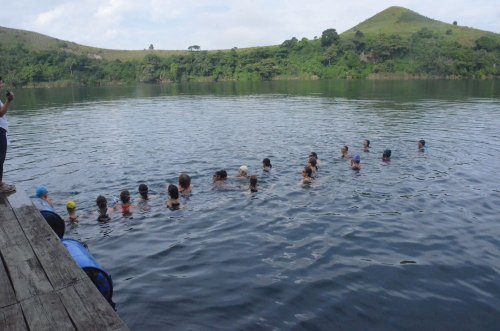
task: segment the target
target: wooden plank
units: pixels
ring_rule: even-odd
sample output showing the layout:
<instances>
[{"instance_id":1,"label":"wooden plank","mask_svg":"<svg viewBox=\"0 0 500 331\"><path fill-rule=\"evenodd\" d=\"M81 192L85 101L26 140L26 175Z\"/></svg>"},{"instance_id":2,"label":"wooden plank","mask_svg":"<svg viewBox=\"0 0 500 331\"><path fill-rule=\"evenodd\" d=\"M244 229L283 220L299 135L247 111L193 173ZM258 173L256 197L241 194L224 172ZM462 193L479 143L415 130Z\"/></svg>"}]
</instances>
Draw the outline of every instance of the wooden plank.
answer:
<instances>
[{"instance_id":1,"label":"wooden plank","mask_svg":"<svg viewBox=\"0 0 500 331\"><path fill-rule=\"evenodd\" d=\"M0 330L129 330L123 322L87 276L75 262L24 192L20 191L9 196L0 195Z\"/></svg>"},{"instance_id":2,"label":"wooden plank","mask_svg":"<svg viewBox=\"0 0 500 331\"><path fill-rule=\"evenodd\" d=\"M16 298L12 283L8 275L4 265L3 260L0 255L0 308L12 305L16 303Z\"/></svg>"},{"instance_id":3,"label":"wooden plank","mask_svg":"<svg viewBox=\"0 0 500 331\"><path fill-rule=\"evenodd\" d=\"M20 304L16 304L11 306L0 309L0 330L19 331L23 331L28 330L26 323L23 316Z\"/></svg>"},{"instance_id":4,"label":"wooden plank","mask_svg":"<svg viewBox=\"0 0 500 331\"><path fill-rule=\"evenodd\" d=\"M12 283L9 277L5 266L4 261L1 250L0 251L0 308L12 305L16 303L16 299L15 294ZM0 198L0 220L5 220L8 215L7 204L6 206L7 201L3 195Z\"/></svg>"},{"instance_id":5,"label":"wooden plank","mask_svg":"<svg viewBox=\"0 0 500 331\"><path fill-rule=\"evenodd\" d=\"M53 292L51 293L47 293L36 296L22 302L21 305L27 323L30 330L75 330L75 329L66 310L57 293Z\"/></svg>"},{"instance_id":6,"label":"wooden plank","mask_svg":"<svg viewBox=\"0 0 500 331\"><path fill-rule=\"evenodd\" d=\"M8 199L10 205L18 219L21 226L48 278L53 287L57 290L74 284L77 280L87 278L87 275L76 264L57 236L55 234L40 213L33 205L31 201L24 191L20 191L9 196Z\"/></svg>"},{"instance_id":7,"label":"wooden plank","mask_svg":"<svg viewBox=\"0 0 500 331\"><path fill-rule=\"evenodd\" d=\"M17 301L21 301L38 294L52 291L53 289L29 242L26 238L20 225L14 214L11 210L4 195L0 195L0 250L5 268L9 275L15 292Z\"/></svg>"},{"instance_id":8,"label":"wooden plank","mask_svg":"<svg viewBox=\"0 0 500 331\"><path fill-rule=\"evenodd\" d=\"M90 279L80 281L74 285L59 291L60 298L64 304L71 319L77 330L129 330L128 328L93 284Z\"/></svg>"}]
</instances>

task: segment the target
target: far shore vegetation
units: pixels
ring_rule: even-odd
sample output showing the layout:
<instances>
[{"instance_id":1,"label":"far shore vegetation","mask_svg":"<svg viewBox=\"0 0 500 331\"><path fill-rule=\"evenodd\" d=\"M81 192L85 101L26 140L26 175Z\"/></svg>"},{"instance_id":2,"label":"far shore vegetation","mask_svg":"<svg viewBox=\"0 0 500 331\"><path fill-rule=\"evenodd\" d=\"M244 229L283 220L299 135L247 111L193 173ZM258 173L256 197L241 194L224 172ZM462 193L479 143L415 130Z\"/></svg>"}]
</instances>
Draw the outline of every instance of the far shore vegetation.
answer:
<instances>
[{"instance_id":1,"label":"far shore vegetation","mask_svg":"<svg viewBox=\"0 0 500 331\"><path fill-rule=\"evenodd\" d=\"M89 86L146 83L161 83L195 81L235 81L340 79L500 79L500 34L459 26L456 21L449 24L430 19L402 7L391 7L340 35L333 28L327 29L313 39L292 37L279 45L240 49L235 47L229 50L205 51L198 45L190 46L186 51L173 51L155 50L153 43L141 51L124 51L101 49L83 46L30 32L0 27L0 72L8 85L25 87L42 86Z\"/></svg>"}]
</instances>

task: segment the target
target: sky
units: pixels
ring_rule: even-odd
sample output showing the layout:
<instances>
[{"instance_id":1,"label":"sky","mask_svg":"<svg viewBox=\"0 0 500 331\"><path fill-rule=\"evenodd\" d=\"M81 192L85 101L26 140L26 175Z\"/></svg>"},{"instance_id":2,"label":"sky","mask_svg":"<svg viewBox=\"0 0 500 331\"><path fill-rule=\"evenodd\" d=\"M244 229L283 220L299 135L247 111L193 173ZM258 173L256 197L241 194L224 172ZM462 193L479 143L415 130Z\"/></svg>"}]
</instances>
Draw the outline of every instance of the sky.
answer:
<instances>
[{"instance_id":1,"label":"sky","mask_svg":"<svg viewBox=\"0 0 500 331\"><path fill-rule=\"evenodd\" d=\"M299 39L305 37L311 39L322 34L325 29L334 28L339 34L391 6L405 7L427 17L449 23L457 21L459 25L500 33L500 4L498 0L408 0L404 1L330 0L174 0L15 0L3 4L0 14L0 26L37 32L63 40L94 47L114 49L139 50L147 48L152 43L155 49L184 50L193 45L198 45L204 50L240 48L281 44L285 40L295 37Z\"/></svg>"}]
</instances>

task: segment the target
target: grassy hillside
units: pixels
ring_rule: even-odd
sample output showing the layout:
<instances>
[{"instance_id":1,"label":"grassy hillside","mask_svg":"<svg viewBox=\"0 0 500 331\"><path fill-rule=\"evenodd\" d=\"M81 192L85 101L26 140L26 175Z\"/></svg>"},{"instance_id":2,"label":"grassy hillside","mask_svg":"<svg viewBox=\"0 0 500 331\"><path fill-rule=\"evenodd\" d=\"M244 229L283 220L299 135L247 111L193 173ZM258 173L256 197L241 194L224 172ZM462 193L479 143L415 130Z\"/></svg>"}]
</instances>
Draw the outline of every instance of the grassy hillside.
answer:
<instances>
[{"instance_id":1,"label":"grassy hillside","mask_svg":"<svg viewBox=\"0 0 500 331\"><path fill-rule=\"evenodd\" d=\"M393 34L399 35L402 37L408 37L424 28L428 29L437 35L443 36L446 41L453 42L455 41L464 46L473 47L477 39L483 36L490 36L498 38L500 36L494 33L457 25L450 23L446 23L428 18L408 9L400 7L390 7L350 29L342 34L342 38L349 38L353 37L356 31L361 31L365 36L370 37L383 33L388 35Z\"/></svg>"},{"instance_id":2,"label":"grassy hillside","mask_svg":"<svg viewBox=\"0 0 500 331\"><path fill-rule=\"evenodd\" d=\"M136 51L103 49L80 45L76 43L62 40L34 32L8 28L4 27L0 27L0 47L5 48L13 48L21 44L27 50L37 52L39 51L64 50L70 53L88 56L92 58L112 60L116 59L125 60L138 60L143 59L145 55L152 53L150 50L138 50ZM188 51L160 50L154 50L155 55L164 56L186 54Z\"/></svg>"},{"instance_id":3,"label":"grassy hillside","mask_svg":"<svg viewBox=\"0 0 500 331\"><path fill-rule=\"evenodd\" d=\"M356 31L360 31L368 38L378 35L382 33L388 35L394 34L403 37L408 37L424 28L428 29L437 35L443 36L445 41L453 42L455 41L466 47L474 47L476 40L483 36L489 36L495 38L500 38L499 34L430 19L406 8L393 6L366 20L341 34L341 39L349 39L354 37ZM159 56L184 55L189 52L182 50L156 50L152 52L148 50L115 50L91 47L50 37L39 33L15 29L0 27L0 47L11 48L7 46L22 44L28 51L42 51L63 49L71 53L88 56L94 58L112 60L118 59L123 61L143 59L145 55L153 53Z\"/></svg>"},{"instance_id":4,"label":"grassy hillside","mask_svg":"<svg viewBox=\"0 0 500 331\"><path fill-rule=\"evenodd\" d=\"M355 26L339 36L333 26L322 32L321 37L310 40L306 38L285 40L279 45L239 49L204 51L188 51L144 50L130 51L93 48L31 32L0 27L0 71L5 79L15 86L57 86L150 83L232 80L250 81L280 79L361 79L365 78L382 79L388 78L449 79L500 79L500 35L494 33L437 21L400 7L391 7Z\"/></svg>"}]
</instances>

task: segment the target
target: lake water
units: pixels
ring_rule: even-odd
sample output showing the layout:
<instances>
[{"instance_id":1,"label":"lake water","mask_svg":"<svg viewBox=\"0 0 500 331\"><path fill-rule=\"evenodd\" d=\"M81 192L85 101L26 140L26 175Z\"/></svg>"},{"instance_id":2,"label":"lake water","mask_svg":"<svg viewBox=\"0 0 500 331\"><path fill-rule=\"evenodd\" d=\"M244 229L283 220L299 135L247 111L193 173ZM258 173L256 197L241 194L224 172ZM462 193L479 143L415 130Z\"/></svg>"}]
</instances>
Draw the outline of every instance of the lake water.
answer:
<instances>
[{"instance_id":1,"label":"lake water","mask_svg":"<svg viewBox=\"0 0 500 331\"><path fill-rule=\"evenodd\" d=\"M500 197L500 90L498 82L384 81L344 82L279 82L240 84L229 83L82 89L18 90L14 107L9 113L11 136L5 178L31 194L37 185L46 184L60 214L65 215L66 200L76 200L81 218L78 225L67 228L67 236L85 241L93 254L114 279L118 313L132 330L498 330L500 323L500 228L498 208ZM128 189L137 198L137 186L144 181L156 197L149 204L149 210L135 213L131 219L116 214L109 223L98 223L93 215L95 198L100 194L115 202L121 190ZM259 178L259 193L250 194L244 185L231 178L225 189L213 188L212 173L225 168L232 177L243 163ZM191 175L195 192L182 201L181 210L171 211L165 207L167 183L175 183L183 170ZM316 181L309 187L300 186L301 172L310 151L316 151L322 163ZM340 157L340 147L346 144L361 157L363 169L356 173ZM274 165L271 174L261 172L261 160L268 156ZM392 150L392 162L383 164L380 156L386 147ZM423 137L427 142L427 151L419 153L415 142ZM362 153L362 140L371 139L371 153Z\"/></svg>"}]
</instances>

